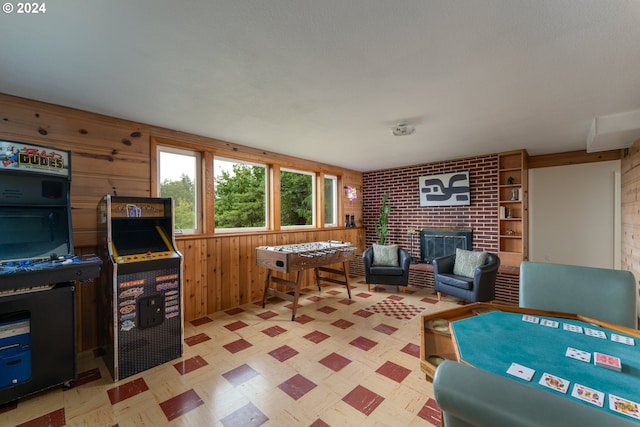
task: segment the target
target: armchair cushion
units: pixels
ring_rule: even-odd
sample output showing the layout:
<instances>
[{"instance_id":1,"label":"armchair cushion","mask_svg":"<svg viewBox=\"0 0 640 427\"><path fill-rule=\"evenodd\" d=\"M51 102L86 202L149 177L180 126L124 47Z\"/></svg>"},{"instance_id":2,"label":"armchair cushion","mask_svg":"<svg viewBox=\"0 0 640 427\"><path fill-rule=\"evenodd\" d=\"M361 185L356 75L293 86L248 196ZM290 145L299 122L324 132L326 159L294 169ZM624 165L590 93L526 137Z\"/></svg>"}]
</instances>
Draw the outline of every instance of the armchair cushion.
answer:
<instances>
[{"instance_id":1,"label":"armchair cushion","mask_svg":"<svg viewBox=\"0 0 640 427\"><path fill-rule=\"evenodd\" d=\"M403 276L404 272L403 268L399 266L372 266L369 271L371 275L398 276Z\"/></svg>"},{"instance_id":2,"label":"armchair cushion","mask_svg":"<svg viewBox=\"0 0 640 427\"><path fill-rule=\"evenodd\" d=\"M398 255L398 245L385 245L373 244L373 266L399 266Z\"/></svg>"},{"instance_id":3,"label":"armchair cushion","mask_svg":"<svg viewBox=\"0 0 640 427\"><path fill-rule=\"evenodd\" d=\"M471 290L473 286L473 278L443 273L438 276L438 278L441 284L449 285L458 288L466 290Z\"/></svg>"},{"instance_id":4,"label":"armchair cushion","mask_svg":"<svg viewBox=\"0 0 640 427\"><path fill-rule=\"evenodd\" d=\"M476 268L484 265L487 254L487 252L470 251L458 248L457 247L453 271L455 275L469 278L473 278Z\"/></svg>"}]
</instances>

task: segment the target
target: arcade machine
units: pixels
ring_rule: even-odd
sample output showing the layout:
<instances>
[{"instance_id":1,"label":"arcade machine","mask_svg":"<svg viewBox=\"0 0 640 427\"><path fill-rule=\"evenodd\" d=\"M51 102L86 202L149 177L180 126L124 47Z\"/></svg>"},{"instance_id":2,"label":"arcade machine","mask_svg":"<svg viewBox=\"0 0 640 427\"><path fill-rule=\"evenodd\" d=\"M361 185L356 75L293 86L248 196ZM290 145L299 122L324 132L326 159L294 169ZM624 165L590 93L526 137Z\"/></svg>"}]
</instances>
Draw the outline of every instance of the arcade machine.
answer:
<instances>
[{"instance_id":1,"label":"arcade machine","mask_svg":"<svg viewBox=\"0 0 640 427\"><path fill-rule=\"evenodd\" d=\"M98 222L103 234L102 258L109 267L105 268L108 278L101 293L104 313L101 317L106 320L104 327L107 344L105 362L114 380L117 381L182 356L183 331L182 292L182 257L176 248L174 237L173 199L169 198L124 197L105 195L98 207Z\"/></svg>"},{"instance_id":2,"label":"arcade machine","mask_svg":"<svg viewBox=\"0 0 640 427\"><path fill-rule=\"evenodd\" d=\"M70 385L76 378L75 282L91 280L99 276L102 261L96 256L73 256L70 198L70 153L63 150L0 140L0 405L57 385Z\"/></svg>"}]
</instances>

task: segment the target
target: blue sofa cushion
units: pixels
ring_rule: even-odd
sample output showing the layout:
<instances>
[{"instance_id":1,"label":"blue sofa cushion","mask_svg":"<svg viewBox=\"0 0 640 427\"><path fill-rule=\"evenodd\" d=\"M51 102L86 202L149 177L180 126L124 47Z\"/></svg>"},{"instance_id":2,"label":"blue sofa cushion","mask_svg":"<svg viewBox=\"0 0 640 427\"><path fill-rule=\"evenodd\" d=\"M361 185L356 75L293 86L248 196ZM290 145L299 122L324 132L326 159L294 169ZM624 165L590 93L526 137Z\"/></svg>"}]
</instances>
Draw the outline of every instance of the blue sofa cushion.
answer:
<instances>
[{"instance_id":1,"label":"blue sofa cushion","mask_svg":"<svg viewBox=\"0 0 640 427\"><path fill-rule=\"evenodd\" d=\"M473 278L466 277L453 274L439 273L439 281L444 284L467 290L471 290L473 286Z\"/></svg>"}]
</instances>

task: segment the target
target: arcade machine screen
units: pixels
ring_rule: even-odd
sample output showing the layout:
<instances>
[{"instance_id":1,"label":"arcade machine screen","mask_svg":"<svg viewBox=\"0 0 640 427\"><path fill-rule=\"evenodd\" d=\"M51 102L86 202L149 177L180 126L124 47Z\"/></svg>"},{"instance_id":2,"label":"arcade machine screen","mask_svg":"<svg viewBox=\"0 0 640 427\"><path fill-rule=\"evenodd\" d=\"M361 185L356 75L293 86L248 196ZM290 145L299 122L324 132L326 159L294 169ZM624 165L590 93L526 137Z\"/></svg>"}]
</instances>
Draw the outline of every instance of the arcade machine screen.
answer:
<instances>
[{"instance_id":1,"label":"arcade machine screen","mask_svg":"<svg viewBox=\"0 0 640 427\"><path fill-rule=\"evenodd\" d=\"M20 169L14 166L10 166L0 172L0 260L35 258L39 259L55 255L67 255L73 251L70 231L69 202L68 192L69 182L67 177L46 176L42 174Z\"/></svg>"},{"instance_id":2,"label":"arcade machine screen","mask_svg":"<svg viewBox=\"0 0 640 427\"><path fill-rule=\"evenodd\" d=\"M142 254L149 252L162 252L174 250L166 242L161 233L153 222L127 219L128 220L113 220L113 239L114 247L117 248L118 255L123 256L127 255Z\"/></svg>"},{"instance_id":3,"label":"arcade machine screen","mask_svg":"<svg viewBox=\"0 0 640 427\"><path fill-rule=\"evenodd\" d=\"M6 208L0 210L0 259L5 260L11 259L38 258L48 257L54 254L63 255L71 253L68 229L68 218L66 208L60 208L24 207L22 208Z\"/></svg>"}]
</instances>

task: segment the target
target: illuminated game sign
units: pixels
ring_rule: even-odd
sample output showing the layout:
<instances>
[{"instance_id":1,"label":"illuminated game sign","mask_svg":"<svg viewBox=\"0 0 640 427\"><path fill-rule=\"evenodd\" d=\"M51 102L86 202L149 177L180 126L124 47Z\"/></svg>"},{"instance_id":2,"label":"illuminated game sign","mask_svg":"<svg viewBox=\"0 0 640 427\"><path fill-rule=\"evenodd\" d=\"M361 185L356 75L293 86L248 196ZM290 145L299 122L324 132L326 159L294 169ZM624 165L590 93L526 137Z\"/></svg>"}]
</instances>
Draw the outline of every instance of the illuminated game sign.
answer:
<instances>
[{"instance_id":1,"label":"illuminated game sign","mask_svg":"<svg viewBox=\"0 0 640 427\"><path fill-rule=\"evenodd\" d=\"M0 170L15 171L23 172L22 171L43 173L51 175L64 176L69 176L69 153L66 151L29 144L0 140Z\"/></svg>"}]
</instances>

